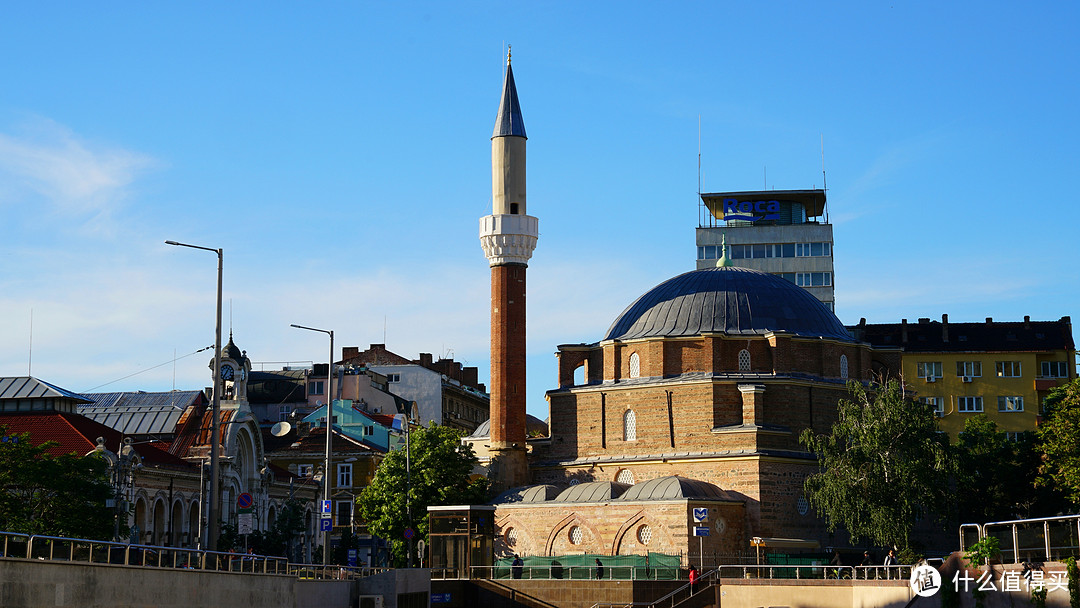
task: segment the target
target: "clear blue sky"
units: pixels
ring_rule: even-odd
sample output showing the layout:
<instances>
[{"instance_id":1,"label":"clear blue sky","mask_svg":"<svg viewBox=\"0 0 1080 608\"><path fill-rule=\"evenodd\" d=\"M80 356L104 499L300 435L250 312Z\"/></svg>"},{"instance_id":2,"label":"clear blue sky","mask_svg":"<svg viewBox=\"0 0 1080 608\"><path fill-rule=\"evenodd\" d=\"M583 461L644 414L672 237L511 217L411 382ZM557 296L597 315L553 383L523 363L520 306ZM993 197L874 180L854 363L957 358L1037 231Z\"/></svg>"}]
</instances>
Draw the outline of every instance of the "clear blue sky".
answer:
<instances>
[{"instance_id":1,"label":"clear blue sky","mask_svg":"<svg viewBox=\"0 0 1080 608\"><path fill-rule=\"evenodd\" d=\"M451 355L488 375L488 266L478 243L478 217L490 213L490 143L507 43L513 45L514 69L529 137L529 213L540 218L541 237L529 270L529 408L545 418L544 392L556 386L556 344L597 341L624 307L656 283L694 267L699 116L704 191L820 187L822 137L835 235L837 314L846 323L949 316L951 321L1077 317L1078 141L1078 7L1075 3L923 2L827 3L463 2L413 3L14 3L6 7L0 36L0 375L26 374L33 312L33 375L74 391L193 389L209 385L209 351L115 382L213 343L214 254L163 245L169 239L225 249L226 327L255 362L326 360L325 337L288 327L292 323L335 329L338 347L384 342L399 355Z\"/></svg>"}]
</instances>

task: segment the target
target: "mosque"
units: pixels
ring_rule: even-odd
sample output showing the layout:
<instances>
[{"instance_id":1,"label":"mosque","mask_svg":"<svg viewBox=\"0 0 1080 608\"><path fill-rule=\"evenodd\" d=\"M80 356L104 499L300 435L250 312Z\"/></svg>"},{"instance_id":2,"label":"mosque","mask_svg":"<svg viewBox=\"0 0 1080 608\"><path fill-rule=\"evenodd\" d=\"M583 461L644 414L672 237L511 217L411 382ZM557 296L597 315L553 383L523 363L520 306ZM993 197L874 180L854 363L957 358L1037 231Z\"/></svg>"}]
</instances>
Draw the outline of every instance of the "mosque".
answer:
<instances>
[{"instance_id":1,"label":"mosque","mask_svg":"<svg viewBox=\"0 0 1080 608\"><path fill-rule=\"evenodd\" d=\"M480 238L492 270L491 405L490 435L467 438L490 449L489 475L500 496L494 501L497 552L527 555L682 553L733 554L750 550L752 540L807 547L832 543L822 520L814 515L802 493L804 477L818 470L816 460L797 441L804 428L826 433L836 418L837 402L848 395L846 384L899 369L899 350L879 349L854 339L827 306L803 289L775 275L732 266L723 253L716 266L684 273L655 286L623 310L599 341L558 346L558 387L546 392L550 404L549 437L526 440L524 335L526 267L538 237L538 219L525 214L525 128L509 60L492 144L493 214L480 219Z\"/></svg>"}]
</instances>

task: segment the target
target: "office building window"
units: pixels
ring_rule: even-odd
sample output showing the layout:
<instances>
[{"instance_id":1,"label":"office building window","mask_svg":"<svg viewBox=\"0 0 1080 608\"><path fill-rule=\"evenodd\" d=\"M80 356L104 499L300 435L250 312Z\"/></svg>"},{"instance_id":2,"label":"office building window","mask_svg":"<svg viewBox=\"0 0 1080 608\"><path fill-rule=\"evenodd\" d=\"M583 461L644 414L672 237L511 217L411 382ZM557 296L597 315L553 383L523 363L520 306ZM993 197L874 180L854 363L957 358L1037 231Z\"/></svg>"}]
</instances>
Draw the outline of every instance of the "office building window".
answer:
<instances>
[{"instance_id":1,"label":"office building window","mask_svg":"<svg viewBox=\"0 0 1080 608\"><path fill-rule=\"evenodd\" d=\"M1024 410L1023 397L1017 396L998 396L998 412L1021 412Z\"/></svg>"},{"instance_id":2,"label":"office building window","mask_svg":"<svg viewBox=\"0 0 1080 608\"><path fill-rule=\"evenodd\" d=\"M795 273L796 277L796 285L803 287L808 287L831 286L831 273L827 272L811 272L809 273Z\"/></svg>"},{"instance_id":3,"label":"office building window","mask_svg":"<svg viewBox=\"0 0 1080 608\"><path fill-rule=\"evenodd\" d=\"M1042 376L1046 378L1063 378L1068 377L1067 361L1044 361L1041 365Z\"/></svg>"},{"instance_id":4,"label":"office building window","mask_svg":"<svg viewBox=\"0 0 1080 608\"><path fill-rule=\"evenodd\" d=\"M942 377L943 375L941 362L917 362L917 376L920 378L930 378L937 379Z\"/></svg>"},{"instance_id":5,"label":"office building window","mask_svg":"<svg viewBox=\"0 0 1080 608\"><path fill-rule=\"evenodd\" d=\"M795 253L796 257L821 257L830 255L830 243L824 242L817 242L815 243L797 243L795 247Z\"/></svg>"},{"instance_id":6,"label":"office building window","mask_svg":"<svg viewBox=\"0 0 1080 608\"><path fill-rule=\"evenodd\" d=\"M943 397L923 397L921 401L931 406L935 415L939 417L944 415Z\"/></svg>"},{"instance_id":7,"label":"office building window","mask_svg":"<svg viewBox=\"0 0 1080 608\"><path fill-rule=\"evenodd\" d=\"M1021 361L1000 361L995 364L997 377L1021 377Z\"/></svg>"},{"instance_id":8,"label":"office building window","mask_svg":"<svg viewBox=\"0 0 1080 608\"><path fill-rule=\"evenodd\" d=\"M977 361L956 361L956 375L959 377L981 377L982 373L981 366L981 362Z\"/></svg>"},{"instance_id":9,"label":"office building window","mask_svg":"<svg viewBox=\"0 0 1080 608\"><path fill-rule=\"evenodd\" d=\"M968 396L963 397L958 397L957 400L958 412L971 413L983 412L983 401L982 397Z\"/></svg>"},{"instance_id":10,"label":"office building window","mask_svg":"<svg viewBox=\"0 0 1080 608\"><path fill-rule=\"evenodd\" d=\"M353 485L352 466L351 462L337 465L338 478L337 487L350 487Z\"/></svg>"},{"instance_id":11,"label":"office building window","mask_svg":"<svg viewBox=\"0 0 1080 608\"><path fill-rule=\"evenodd\" d=\"M320 395L324 393L324 381L312 381L308 383L309 395Z\"/></svg>"},{"instance_id":12,"label":"office building window","mask_svg":"<svg viewBox=\"0 0 1080 608\"><path fill-rule=\"evenodd\" d=\"M740 371L748 372L751 368L751 357L749 351L745 349L741 349L738 354L738 367Z\"/></svg>"}]
</instances>

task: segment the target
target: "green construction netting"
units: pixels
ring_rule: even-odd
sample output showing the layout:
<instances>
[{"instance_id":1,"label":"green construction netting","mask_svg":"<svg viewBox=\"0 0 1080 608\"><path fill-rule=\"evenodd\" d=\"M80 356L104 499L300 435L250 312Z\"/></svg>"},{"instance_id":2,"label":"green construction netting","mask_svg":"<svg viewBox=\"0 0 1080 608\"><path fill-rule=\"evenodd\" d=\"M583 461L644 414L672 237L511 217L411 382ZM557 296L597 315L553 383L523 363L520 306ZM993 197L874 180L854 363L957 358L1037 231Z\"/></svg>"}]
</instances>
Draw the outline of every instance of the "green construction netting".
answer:
<instances>
[{"instance_id":1,"label":"green construction netting","mask_svg":"<svg viewBox=\"0 0 1080 608\"><path fill-rule=\"evenodd\" d=\"M673 580L679 578L681 560L680 556L657 553L650 553L646 555L632 555L610 556L591 554L580 554L551 557L543 556L533 556L523 557L522 579L597 579L596 559L600 560L603 566L603 578L619 580ZM496 561L492 578L511 578L513 558L501 558Z\"/></svg>"}]
</instances>

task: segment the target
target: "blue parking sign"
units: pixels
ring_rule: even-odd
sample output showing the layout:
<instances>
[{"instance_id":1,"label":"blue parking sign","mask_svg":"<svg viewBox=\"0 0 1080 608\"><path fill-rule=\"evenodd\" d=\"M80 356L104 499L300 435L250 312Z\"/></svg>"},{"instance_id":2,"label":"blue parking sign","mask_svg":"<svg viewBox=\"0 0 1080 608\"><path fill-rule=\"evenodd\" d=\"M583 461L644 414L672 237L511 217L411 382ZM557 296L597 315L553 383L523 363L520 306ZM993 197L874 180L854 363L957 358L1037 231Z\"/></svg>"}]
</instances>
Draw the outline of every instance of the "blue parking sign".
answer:
<instances>
[{"instance_id":1,"label":"blue parking sign","mask_svg":"<svg viewBox=\"0 0 1080 608\"><path fill-rule=\"evenodd\" d=\"M320 521L320 531L325 532L331 531L333 526L331 518L322 518Z\"/></svg>"}]
</instances>

